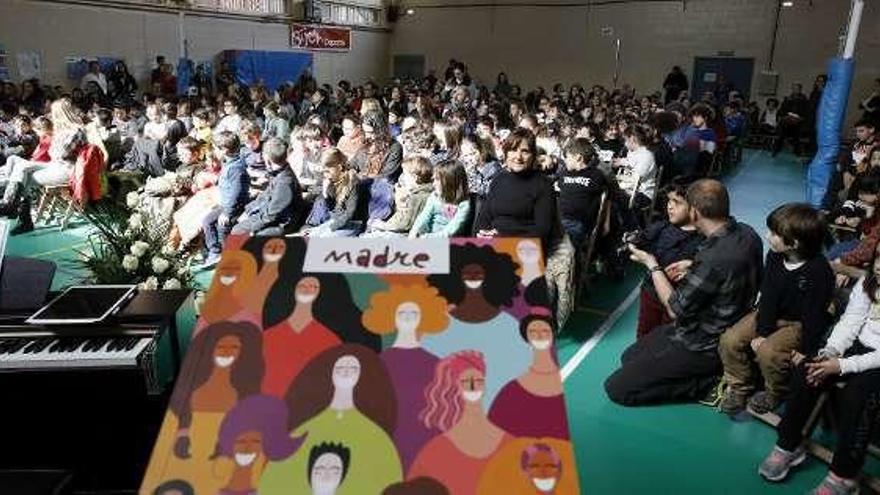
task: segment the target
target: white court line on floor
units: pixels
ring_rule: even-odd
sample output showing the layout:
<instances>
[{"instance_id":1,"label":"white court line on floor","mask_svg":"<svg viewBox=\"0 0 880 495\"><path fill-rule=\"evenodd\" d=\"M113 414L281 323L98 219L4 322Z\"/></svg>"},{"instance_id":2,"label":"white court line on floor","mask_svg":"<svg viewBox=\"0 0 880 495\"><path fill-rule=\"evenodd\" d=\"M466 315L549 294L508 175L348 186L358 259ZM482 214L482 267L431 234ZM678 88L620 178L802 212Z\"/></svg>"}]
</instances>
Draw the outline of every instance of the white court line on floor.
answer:
<instances>
[{"instance_id":1,"label":"white court line on floor","mask_svg":"<svg viewBox=\"0 0 880 495\"><path fill-rule=\"evenodd\" d=\"M604 336L616 323L623 314L636 300L639 296L641 284L638 284L623 301L608 317L597 330L578 350L568 361L561 370L561 376L563 382L571 375L587 356L598 344Z\"/></svg>"}]
</instances>

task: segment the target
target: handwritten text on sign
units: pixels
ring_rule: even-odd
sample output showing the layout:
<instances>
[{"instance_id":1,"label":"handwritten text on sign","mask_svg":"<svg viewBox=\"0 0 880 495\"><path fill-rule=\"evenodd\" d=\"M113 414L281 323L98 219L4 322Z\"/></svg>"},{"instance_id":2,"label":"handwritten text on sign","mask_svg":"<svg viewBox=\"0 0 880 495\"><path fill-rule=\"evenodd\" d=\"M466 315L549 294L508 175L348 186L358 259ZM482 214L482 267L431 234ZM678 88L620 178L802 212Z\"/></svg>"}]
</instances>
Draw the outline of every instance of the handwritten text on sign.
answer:
<instances>
[{"instance_id":1,"label":"handwritten text on sign","mask_svg":"<svg viewBox=\"0 0 880 495\"><path fill-rule=\"evenodd\" d=\"M295 23L291 25L291 46L296 49L317 50L347 51L351 49L351 30L347 28L327 26L321 26L301 24Z\"/></svg>"},{"instance_id":2,"label":"handwritten text on sign","mask_svg":"<svg viewBox=\"0 0 880 495\"><path fill-rule=\"evenodd\" d=\"M447 239L376 239L354 238L350 239L328 238L309 238L304 265L304 270L308 272L343 273L383 273L416 274L449 273L449 243Z\"/></svg>"}]
</instances>

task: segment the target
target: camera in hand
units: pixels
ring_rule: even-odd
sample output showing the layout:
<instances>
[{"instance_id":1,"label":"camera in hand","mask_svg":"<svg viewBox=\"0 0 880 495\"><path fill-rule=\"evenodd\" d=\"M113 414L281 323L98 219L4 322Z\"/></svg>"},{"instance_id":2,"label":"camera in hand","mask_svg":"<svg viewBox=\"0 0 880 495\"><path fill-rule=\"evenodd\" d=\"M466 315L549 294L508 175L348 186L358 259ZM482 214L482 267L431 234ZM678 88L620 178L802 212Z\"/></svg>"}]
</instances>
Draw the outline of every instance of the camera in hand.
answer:
<instances>
[{"instance_id":1,"label":"camera in hand","mask_svg":"<svg viewBox=\"0 0 880 495\"><path fill-rule=\"evenodd\" d=\"M617 249L618 256L628 256L629 252L628 246L631 244L638 249L642 250L646 249L645 242L640 230L634 230L623 233L621 237L621 244Z\"/></svg>"}]
</instances>

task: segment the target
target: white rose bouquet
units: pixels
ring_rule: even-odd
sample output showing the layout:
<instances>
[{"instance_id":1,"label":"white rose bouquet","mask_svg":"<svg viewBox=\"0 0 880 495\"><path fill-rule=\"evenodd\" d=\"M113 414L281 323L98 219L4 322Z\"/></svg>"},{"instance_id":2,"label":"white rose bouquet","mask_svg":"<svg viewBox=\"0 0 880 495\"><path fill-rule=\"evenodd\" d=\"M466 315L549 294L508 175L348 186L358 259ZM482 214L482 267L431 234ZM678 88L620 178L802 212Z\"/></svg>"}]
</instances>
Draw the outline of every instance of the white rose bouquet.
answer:
<instances>
[{"instance_id":1,"label":"white rose bouquet","mask_svg":"<svg viewBox=\"0 0 880 495\"><path fill-rule=\"evenodd\" d=\"M139 206L137 193L128 193L124 203L99 202L89 206L82 216L91 224L92 232L89 236L86 249L82 250L74 263L89 272L88 282L100 284L136 284L142 290L171 290L185 288L195 288L195 281L191 269L192 255L180 253L169 246L167 233L155 227L145 220L145 216L133 209Z\"/></svg>"}]
</instances>

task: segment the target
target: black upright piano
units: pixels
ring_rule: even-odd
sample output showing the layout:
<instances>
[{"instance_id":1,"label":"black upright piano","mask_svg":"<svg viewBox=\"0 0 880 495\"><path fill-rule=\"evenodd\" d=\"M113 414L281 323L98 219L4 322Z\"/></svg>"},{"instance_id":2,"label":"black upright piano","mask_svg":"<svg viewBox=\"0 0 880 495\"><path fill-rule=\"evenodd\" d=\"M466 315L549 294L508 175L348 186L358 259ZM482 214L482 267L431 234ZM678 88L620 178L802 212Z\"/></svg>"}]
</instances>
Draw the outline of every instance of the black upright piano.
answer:
<instances>
[{"instance_id":1,"label":"black upright piano","mask_svg":"<svg viewBox=\"0 0 880 495\"><path fill-rule=\"evenodd\" d=\"M3 315L0 319L0 431L4 443L0 451L0 492L21 495L49 493L135 493L146 466L166 408L171 386L168 380L177 374L181 359L179 326L193 324L185 315L192 306L192 293L188 290L139 291L123 309L100 325L78 326L35 326L24 324L27 314ZM161 369L171 371L159 376L159 358L167 361Z\"/></svg>"}]
</instances>

